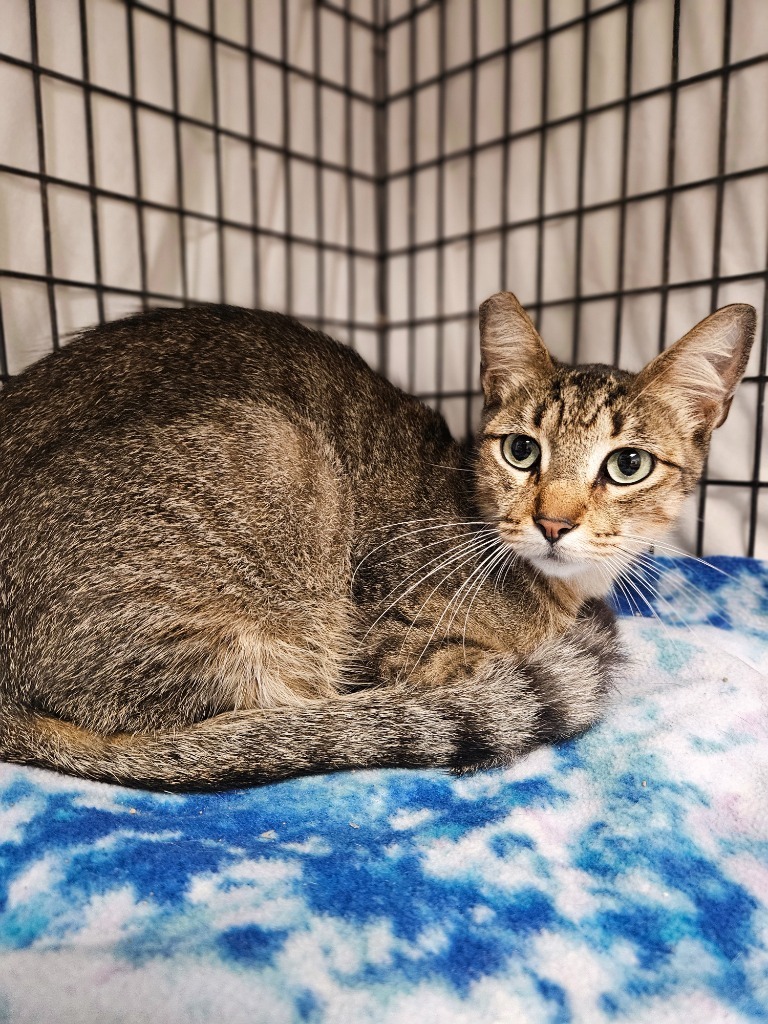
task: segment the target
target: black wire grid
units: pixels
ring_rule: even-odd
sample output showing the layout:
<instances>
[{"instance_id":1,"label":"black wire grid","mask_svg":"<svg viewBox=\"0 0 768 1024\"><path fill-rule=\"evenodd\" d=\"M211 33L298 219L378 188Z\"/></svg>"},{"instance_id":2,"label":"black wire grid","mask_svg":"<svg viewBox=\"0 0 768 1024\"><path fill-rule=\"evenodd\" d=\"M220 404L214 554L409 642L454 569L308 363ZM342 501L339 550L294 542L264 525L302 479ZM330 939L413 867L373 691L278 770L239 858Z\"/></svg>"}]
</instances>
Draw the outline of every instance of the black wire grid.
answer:
<instances>
[{"instance_id":1,"label":"black wire grid","mask_svg":"<svg viewBox=\"0 0 768 1024\"><path fill-rule=\"evenodd\" d=\"M41 55L40 24L51 15L51 0L9 1L25 46L1 46L0 69L16 68L31 77L36 130L34 167L9 151L0 155L0 179L24 180L39 190L44 268L0 267L0 376L5 382L15 370L1 308L10 282L34 282L45 290L52 346L63 342L61 296L90 294L100 321L125 309L212 299L281 307L357 346L376 367L444 411L457 433L470 432L479 407L476 309L479 300L501 287L516 290L561 358L594 359L589 323L595 310L601 310L602 361L627 362L628 311L637 299L653 310L656 350L670 343L670 309L678 293L707 293L703 316L737 285L760 297L762 333L739 398L753 426L751 473L705 478L700 489L694 545L698 554L706 548L707 506L711 493L740 495L747 521L742 553L768 555L768 453L763 439L768 346L768 253L759 265L725 274L721 259L728 190L752 178L768 188L768 154L734 170L728 160L734 81L742 88L768 67L768 36L746 56L733 52L735 10L747 0L722 0L712 25L720 56L710 67L688 74L680 61L692 0L166 0L56 0L79 24L79 51L68 68ZM703 177L676 180L682 104L695 86L717 91L716 117L707 130L717 138L716 164ZM52 118L44 93L53 81L68 87L83 109L86 156L81 180L49 172ZM682 278L671 270L676 211L695 191L714 195L708 272ZM61 272L51 210L52 192L86 199L93 271L85 280ZM664 180L639 190L632 183L632 126L651 102L664 103L667 158ZM628 278L631 227L652 202L662 205L659 273L645 283ZM98 171L98 113L104 107L125 118L128 186L113 186ZM590 197L589 153L609 117L619 124L619 186L614 197ZM113 280L105 266L107 209L131 218L137 270L132 281ZM165 125L176 201L158 200L147 175L146 122ZM588 288L589 232L607 214L617 257L613 287ZM621 24L623 75L616 95L595 98L593 84L605 26ZM127 72L122 88L107 85L91 71L107 13L110 31L120 33ZM205 113L189 112L181 94L181 64L190 46L207 50ZM150 33L162 40L170 87L166 97L150 96L142 84L142 48ZM649 86L639 74L638 19L652 17L667 76ZM581 74L575 104L566 113L553 93L553 69L567 51ZM189 179L202 149L213 168L214 194L207 206L189 200ZM282 218L267 216L262 180L268 163L279 165ZM511 184L522 145L534 157L527 184L532 203L524 211ZM216 269L202 293L192 272L197 242L204 235ZM151 259L153 224L172 223L175 240L160 265ZM229 114L232 88L224 71L233 59L243 68L237 124ZM570 278L565 294L548 294L547 277L553 257ZM237 203L226 185L234 152L243 155ZM521 126L517 108L521 88L536 110ZM557 159L564 132L574 141L571 159ZM569 197L553 205L550 191L563 180ZM277 107L282 115L279 135L264 130ZM275 273L280 285L264 294L268 260ZM484 174L492 161L499 188L490 191ZM532 53L537 61L536 82L524 78ZM464 37L464 55L455 59L457 35ZM527 284L518 284L522 251ZM489 190L497 208L489 223ZM300 19L306 39L295 43ZM330 193L342 200L330 211Z\"/></svg>"}]
</instances>

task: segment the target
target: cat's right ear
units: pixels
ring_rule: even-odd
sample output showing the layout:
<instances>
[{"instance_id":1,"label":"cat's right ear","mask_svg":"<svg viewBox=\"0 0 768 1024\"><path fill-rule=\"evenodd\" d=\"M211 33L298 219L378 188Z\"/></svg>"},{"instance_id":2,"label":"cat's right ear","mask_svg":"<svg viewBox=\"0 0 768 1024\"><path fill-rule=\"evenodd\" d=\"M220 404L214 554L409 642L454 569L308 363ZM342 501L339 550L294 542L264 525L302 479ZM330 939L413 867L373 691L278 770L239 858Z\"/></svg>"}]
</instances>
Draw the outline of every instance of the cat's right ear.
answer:
<instances>
[{"instance_id":1,"label":"cat's right ear","mask_svg":"<svg viewBox=\"0 0 768 1024\"><path fill-rule=\"evenodd\" d=\"M515 391L528 389L530 383L552 372L553 366L552 360L529 316L511 292L499 292L486 300L480 307L481 363L481 381L486 403L490 405L504 401Z\"/></svg>"}]
</instances>

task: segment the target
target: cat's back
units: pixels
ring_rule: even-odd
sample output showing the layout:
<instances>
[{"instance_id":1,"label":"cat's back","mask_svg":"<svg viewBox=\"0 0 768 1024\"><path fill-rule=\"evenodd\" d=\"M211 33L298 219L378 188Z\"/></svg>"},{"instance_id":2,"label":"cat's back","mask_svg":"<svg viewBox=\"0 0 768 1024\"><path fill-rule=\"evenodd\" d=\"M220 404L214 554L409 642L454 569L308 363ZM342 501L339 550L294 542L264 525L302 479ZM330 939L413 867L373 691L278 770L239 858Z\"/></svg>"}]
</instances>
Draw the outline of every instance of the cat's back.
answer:
<instances>
[{"instance_id":1,"label":"cat's back","mask_svg":"<svg viewBox=\"0 0 768 1024\"><path fill-rule=\"evenodd\" d=\"M26 700L73 721L96 721L106 730L160 726L166 701L188 719L261 699L262 678L253 667L300 642L299 601L316 608L315 622L306 627L318 656L308 655L290 684L271 677L271 694L333 692L349 618L348 577L354 515L352 500L355 478L333 442L343 392L349 405L390 393L389 386L340 344L283 316L221 306L156 312L93 328L23 374L0 396L0 686L16 686ZM189 679L213 681L190 698L177 696L179 668L184 663ZM138 664L147 665L146 691L135 692ZM328 654L319 638L338 637L338 645Z\"/></svg>"},{"instance_id":2,"label":"cat's back","mask_svg":"<svg viewBox=\"0 0 768 1024\"><path fill-rule=\"evenodd\" d=\"M204 415L212 405L267 403L281 407L299 407L316 416L337 406L341 392L347 403L378 401L386 405L398 404L397 391L372 372L356 354L328 337L280 314L225 306L204 306L185 309L158 309L87 330L61 350L29 368L0 393L0 445L7 446L7 458L41 445L49 446L62 434L91 432L148 419L169 423L187 415Z\"/></svg>"},{"instance_id":3,"label":"cat's back","mask_svg":"<svg viewBox=\"0 0 768 1024\"><path fill-rule=\"evenodd\" d=\"M0 542L8 545L10 534L20 538L32 521L44 526L55 519L57 537L65 518L84 517L117 523L132 520L135 503L177 502L182 494L198 505L230 498L244 505L255 485L266 495L296 494L307 482L330 474L358 508L361 527L371 518L405 519L415 504L452 501L456 482L448 478L426 481L425 466L441 462L455 445L443 418L371 370L356 352L282 314L223 306L203 306L178 310L156 310L87 330L63 349L28 369L0 394Z\"/></svg>"}]
</instances>

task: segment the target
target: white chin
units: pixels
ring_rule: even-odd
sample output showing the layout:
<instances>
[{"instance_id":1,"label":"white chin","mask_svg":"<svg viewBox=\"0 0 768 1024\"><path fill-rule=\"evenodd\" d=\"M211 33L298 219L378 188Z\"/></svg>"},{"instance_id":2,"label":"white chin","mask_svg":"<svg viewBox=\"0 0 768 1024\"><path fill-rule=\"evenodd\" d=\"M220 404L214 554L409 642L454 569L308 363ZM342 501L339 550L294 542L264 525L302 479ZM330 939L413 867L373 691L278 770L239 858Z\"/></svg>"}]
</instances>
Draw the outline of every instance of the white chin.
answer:
<instances>
[{"instance_id":1,"label":"white chin","mask_svg":"<svg viewBox=\"0 0 768 1024\"><path fill-rule=\"evenodd\" d=\"M561 554L556 554L554 550L550 553L532 555L530 554L525 555L534 567L545 575L558 578L571 578L584 573L589 568L587 563Z\"/></svg>"}]
</instances>

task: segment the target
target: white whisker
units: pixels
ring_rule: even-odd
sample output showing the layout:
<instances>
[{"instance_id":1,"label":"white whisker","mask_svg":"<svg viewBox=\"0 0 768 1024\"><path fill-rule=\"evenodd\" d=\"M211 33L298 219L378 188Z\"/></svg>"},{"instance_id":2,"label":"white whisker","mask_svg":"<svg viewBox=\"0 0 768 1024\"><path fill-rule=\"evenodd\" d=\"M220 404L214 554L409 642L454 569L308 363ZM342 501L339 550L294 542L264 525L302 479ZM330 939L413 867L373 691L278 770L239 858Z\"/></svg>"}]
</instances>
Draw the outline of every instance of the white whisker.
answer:
<instances>
[{"instance_id":1,"label":"white whisker","mask_svg":"<svg viewBox=\"0 0 768 1024\"><path fill-rule=\"evenodd\" d=\"M456 538L443 538L419 545L418 549L412 547L393 556L377 563L377 568L385 565L390 564L415 553L416 549L420 554L430 548L440 545L452 544ZM479 531L471 531L461 535L460 540L476 536Z\"/></svg>"},{"instance_id":2,"label":"white whisker","mask_svg":"<svg viewBox=\"0 0 768 1024\"><path fill-rule=\"evenodd\" d=\"M675 556L693 560L726 577L739 585L744 586L745 581L724 570L710 562L704 559L694 555L664 540L644 538L626 534L623 534L621 538L652 547L666 548Z\"/></svg>"},{"instance_id":3,"label":"white whisker","mask_svg":"<svg viewBox=\"0 0 768 1024\"><path fill-rule=\"evenodd\" d=\"M668 625L661 617L643 592L637 581L629 574L632 567L627 567L622 575L624 584L627 586L629 594L633 591L640 598L650 611L651 617L655 619L664 630L670 640L672 639L672 635ZM647 582L640 576L640 582L647 584Z\"/></svg>"},{"instance_id":4,"label":"white whisker","mask_svg":"<svg viewBox=\"0 0 768 1024\"><path fill-rule=\"evenodd\" d=\"M448 466L429 462L425 464L433 467L451 471L465 473L472 475L475 475L475 470L459 467Z\"/></svg>"},{"instance_id":5,"label":"white whisker","mask_svg":"<svg viewBox=\"0 0 768 1024\"><path fill-rule=\"evenodd\" d=\"M667 547L672 550L676 557L683 557L694 560L714 570L748 591L757 593L749 588L746 581L735 576L706 561L692 556L673 545L662 541L657 541L654 543L660 547ZM704 588L700 587L686 576L684 576L684 583L686 588L700 595L711 608L718 612L722 612L722 608L718 602L717 597ZM647 552L642 551L634 553L634 557L646 565L655 569L660 572L659 566ZM627 537L633 542L649 543L645 538Z\"/></svg>"},{"instance_id":6,"label":"white whisker","mask_svg":"<svg viewBox=\"0 0 768 1024\"><path fill-rule=\"evenodd\" d=\"M436 523L446 527L453 526L460 526L474 524L490 525L488 521L484 520L459 519L451 520L439 517L425 517L393 522L370 528L367 532L375 532L393 528L398 526L402 526L428 522Z\"/></svg>"},{"instance_id":7,"label":"white whisker","mask_svg":"<svg viewBox=\"0 0 768 1024\"><path fill-rule=\"evenodd\" d=\"M503 593L509 571L512 566L520 557L514 549L509 548L507 552L507 560L500 575L497 575L494 585L494 590L499 590Z\"/></svg>"},{"instance_id":8,"label":"white whisker","mask_svg":"<svg viewBox=\"0 0 768 1024\"><path fill-rule=\"evenodd\" d=\"M473 551L471 555L452 570L435 586L420 607L404 638L400 650L403 651L409 634L421 612L435 594L451 576L486 550L489 544L494 543L494 538L490 538L485 546L480 548L479 551ZM414 664L409 671L405 681L407 683L429 647L443 619L455 597L455 592L438 619L431 634Z\"/></svg>"},{"instance_id":9,"label":"white whisker","mask_svg":"<svg viewBox=\"0 0 768 1024\"><path fill-rule=\"evenodd\" d=\"M673 615L689 632L697 645L701 642L690 625L670 600L663 595L658 588L643 572L651 569L658 570L658 565L648 556L644 554L640 556L646 560L645 566L636 564L632 567L640 583L642 583L663 606L667 614ZM762 671L759 667L735 651L731 650L726 652L738 661L754 670ZM635 583L633 588L640 595L651 610L654 616L661 624L667 625ZM686 579L685 583L702 596L711 600L711 595L697 587ZM711 606L720 612L716 603L712 602Z\"/></svg>"},{"instance_id":10,"label":"white whisker","mask_svg":"<svg viewBox=\"0 0 768 1024\"><path fill-rule=\"evenodd\" d=\"M451 600L451 603L458 598L459 598L450 620L446 626L445 635L447 636L459 611L461 606L468 595L474 588L474 580L484 569L488 561L492 559L499 548L495 546L490 553L470 574ZM497 545L502 546L503 542L497 538Z\"/></svg>"},{"instance_id":11,"label":"white whisker","mask_svg":"<svg viewBox=\"0 0 768 1024\"><path fill-rule=\"evenodd\" d=\"M453 550L449 557L444 558L444 553L432 559L412 572L385 596L383 600L387 600L401 585L435 561L439 563L425 575L418 579L394 599L374 621L361 639L360 644L364 642L381 619L399 602L415 589L436 573L477 545L481 550L490 538L484 535L484 531L480 531L480 535L464 543L457 548Z\"/></svg>"},{"instance_id":12,"label":"white whisker","mask_svg":"<svg viewBox=\"0 0 768 1024\"><path fill-rule=\"evenodd\" d=\"M490 527L489 523L484 520L465 520L461 521L442 521L436 525L420 528L416 530L402 532L382 542L367 552L354 569L351 580L353 584L357 573L364 563L379 549L400 540L404 540L418 534L435 530L458 528L465 526L477 526ZM404 521L398 524L390 524L385 527L375 527L376 530L389 528L398 525L405 525L410 521ZM424 522L428 520L412 520L412 523Z\"/></svg>"},{"instance_id":13,"label":"white whisker","mask_svg":"<svg viewBox=\"0 0 768 1024\"><path fill-rule=\"evenodd\" d=\"M612 578L612 584L618 588L626 600L631 611L633 610L636 615L641 616L642 612L637 604L634 600L631 592L627 587L622 578L621 573L612 577L610 573L608 573L609 578Z\"/></svg>"},{"instance_id":14,"label":"white whisker","mask_svg":"<svg viewBox=\"0 0 768 1024\"><path fill-rule=\"evenodd\" d=\"M506 557L506 551L502 549L496 552L495 557L491 556L490 564L479 580L474 589L474 593L467 607L462 635L462 644L465 666L466 664L466 631L472 606L484 584L499 562Z\"/></svg>"}]
</instances>

